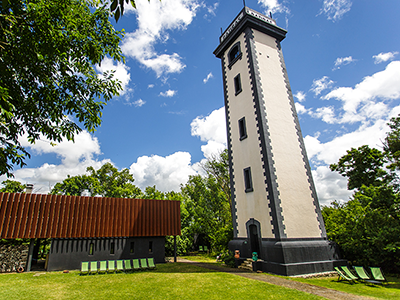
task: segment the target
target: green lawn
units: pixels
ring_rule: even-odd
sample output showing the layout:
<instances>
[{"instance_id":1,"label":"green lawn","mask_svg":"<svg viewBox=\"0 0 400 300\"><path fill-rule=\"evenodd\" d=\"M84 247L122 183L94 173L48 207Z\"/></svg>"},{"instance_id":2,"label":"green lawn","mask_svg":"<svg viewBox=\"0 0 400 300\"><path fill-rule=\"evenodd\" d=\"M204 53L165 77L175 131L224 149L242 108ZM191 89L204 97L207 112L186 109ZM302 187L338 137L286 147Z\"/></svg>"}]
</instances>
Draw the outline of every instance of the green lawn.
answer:
<instances>
[{"instance_id":1,"label":"green lawn","mask_svg":"<svg viewBox=\"0 0 400 300\"><path fill-rule=\"evenodd\" d=\"M337 276L335 277L309 278L308 279L300 278L290 278L294 280L307 283L333 289L349 293L364 296L375 297L381 299L400 299L400 282L399 278L387 276L388 283L381 285L373 285L360 282L352 284L344 281L337 281Z\"/></svg>"},{"instance_id":2,"label":"green lawn","mask_svg":"<svg viewBox=\"0 0 400 300\"><path fill-rule=\"evenodd\" d=\"M381 285L373 285L361 283L350 284L344 281L337 281L337 276L333 277L307 278L298 278L279 276L280 277L328 288L353 294L364 296L374 297L380 299L400 299L400 279L397 277L387 276L388 283ZM222 264L219 262L217 263L214 257L209 256L205 254L201 254L201 255L182 257L194 261L207 263L214 264ZM266 276L263 274L257 274L257 276Z\"/></svg>"},{"instance_id":3,"label":"green lawn","mask_svg":"<svg viewBox=\"0 0 400 300\"><path fill-rule=\"evenodd\" d=\"M63 273L59 272L39 273L5 274L0 275L0 299L122 299L322 299L316 296L293 290L221 272L217 272L182 263L159 264L156 270L132 273L128 274L121 273L115 274L79 276L79 272Z\"/></svg>"}]
</instances>

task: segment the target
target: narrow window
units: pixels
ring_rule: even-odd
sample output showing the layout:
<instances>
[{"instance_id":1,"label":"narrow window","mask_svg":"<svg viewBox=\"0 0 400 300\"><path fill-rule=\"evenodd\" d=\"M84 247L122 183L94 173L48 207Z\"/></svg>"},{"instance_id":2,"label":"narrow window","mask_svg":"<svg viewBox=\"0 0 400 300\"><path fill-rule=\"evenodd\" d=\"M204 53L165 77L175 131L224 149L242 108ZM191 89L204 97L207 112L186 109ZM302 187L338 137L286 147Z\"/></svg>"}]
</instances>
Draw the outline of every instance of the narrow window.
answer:
<instances>
[{"instance_id":1,"label":"narrow window","mask_svg":"<svg viewBox=\"0 0 400 300\"><path fill-rule=\"evenodd\" d=\"M253 190L252 182L251 171L250 167L249 167L245 169L244 170L244 176L245 190L246 194L248 192L252 192Z\"/></svg>"},{"instance_id":2,"label":"narrow window","mask_svg":"<svg viewBox=\"0 0 400 300\"><path fill-rule=\"evenodd\" d=\"M240 141L246 138L247 138L247 132L246 128L245 117L242 118L238 121L239 125L239 135Z\"/></svg>"},{"instance_id":3,"label":"narrow window","mask_svg":"<svg viewBox=\"0 0 400 300\"><path fill-rule=\"evenodd\" d=\"M130 242L130 253L133 254L134 252L134 242L132 242L134 241Z\"/></svg>"},{"instance_id":4,"label":"narrow window","mask_svg":"<svg viewBox=\"0 0 400 300\"><path fill-rule=\"evenodd\" d=\"M89 248L89 255L93 255L94 253L94 243L90 243Z\"/></svg>"},{"instance_id":5,"label":"narrow window","mask_svg":"<svg viewBox=\"0 0 400 300\"><path fill-rule=\"evenodd\" d=\"M115 243L113 242L111 242L110 247L110 254L115 254Z\"/></svg>"},{"instance_id":6,"label":"narrow window","mask_svg":"<svg viewBox=\"0 0 400 300\"><path fill-rule=\"evenodd\" d=\"M235 95L235 96L239 94L242 90L240 76L240 74L238 74L234 79Z\"/></svg>"},{"instance_id":7,"label":"narrow window","mask_svg":"<svg viewBox=\"0 0 400 300\"><path fill-rule=\"evenodd\" d=\"M228 66L230 70L232 66L237 60L241 59L242 55L242 53L240 49L240 42L238 42L234 45L233 45L228 54L229 65Z\"/></svg>"},{"instance_id":8,"label":"narrow window","mask_svg":"<svg viewBox=\"0 0 400 300\"><path fill-rule=\"evenodd\" d=\"M153 243L151 240L149 243L149 253L152 253L153 251Z\"/></svg>"}]
</instances>

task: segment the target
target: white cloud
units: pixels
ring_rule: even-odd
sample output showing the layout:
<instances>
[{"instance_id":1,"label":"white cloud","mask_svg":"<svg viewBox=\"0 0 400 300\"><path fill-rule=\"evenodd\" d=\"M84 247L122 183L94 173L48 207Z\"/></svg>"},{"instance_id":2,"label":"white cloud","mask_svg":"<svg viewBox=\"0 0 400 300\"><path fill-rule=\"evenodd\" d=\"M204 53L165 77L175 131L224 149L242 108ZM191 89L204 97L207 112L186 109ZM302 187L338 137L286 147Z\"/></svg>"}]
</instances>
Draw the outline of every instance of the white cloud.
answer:
<instances>
[{"instance_id":1,"label":"white cloud","mask_svg":"<svg viewBox=\"0 0 400 300\"><path fill-rule=\"evenodd\" d=\"M203 83L207 83L210 78L213 78L213 75L211 71L207 76L207 77L203 79Z\"/></svg>"},{"instance_id":2,"label":"white cloud","mask_svg":"<svg viewBox=\"0 0 400 300\"><path fill-rule=\"evenodd\" d=\"M220 153L224 149L227 147L225 108L221 107L220 109L215 110L205 117L199 116L194 119L191 124L191 132L192 136L196 136L200 137L201 141L207 142L207 144L202 146L201 149L205 157L207 158L211 157L211 155Z\"/></svg>"},{"instance_id":3,"label":"white cloud","mask_svg":"<svg viewBox=\"0 0 400 300\"><path fill-rule=\"evenodd\" d=\"M293 95L296 99L297 98L298 101L301 102L305 101L305 97L306 97L305 93L302 91L298 91L297 93Z\"/></svg>"},{"instance_id":4,"label":"white cloud","mask_svg":"<svg viewBox=\"0 0 400 300\"><path fill-rule=\"evenodd\" d=\"M220 109L215 110L205 117L199 116L194 119L191 124L191 132L192 136L199 136L202 141L210 141L210 140L226 144L226 133L225 112L225 108L221 107Z\"/></svg>"},{"instance_id":5,"label":"white cloud","mask_svg":"<svg viewBox=\"0 0 400 300\"><path fill-rule=\"evenodd\" d=\"M377 64L388 61L389 60L393 60L394 58L399 52L390 52L384 53L382 52L377 55L375 55L373 56L374 60L374 63Z\"/></svg>"},{"instance_id":6,"label":"white cloud","mask_svg":"<svg viewBox=\"0 0 400 300\"><path fill-rule=\"evenodd\" d=\"M143 190L146 186L152 186L156 185L157 189L165 192L170 191L180 191L180 185L186 183L190 175L194 175L197 173L191 164L191 155L187 152L175 152L174 154L164 157L155 155L149 156L143 156L138 158L136 163L133 163L130 167L130 171L135 179L135 185L136 185Z\"/></svg>"},{"instance_id":7,"label":"white cloud","mask_svg":"<svg viewBox=\"0 0 400 300\"><path fill-rule=\"evenodd\" d=\"M299 115L307 113L308 111L303 105L297 102L295 102L295 104L296 110L298 115L299 113Z\"/></svg>"},{"instance_id":8,"label":"white cloud","mask_svg":"<svg viewBox=\"0 0 400 300\"><path fill-rule=\"evenodd\" d=\"M121 81L121 85L123 90L120 92L120 96L121 95L133 90L127 88L130 81L130 78L129 67L124 64L118 61L116 66L112 58L105 57L101 63L101 65L96 65L96 70L102 73L107 71L111 71L111 70L115 71L114 76L114 78L118 79Z\"/></svg>"},{"instance_id":9,"label":"white cloud","mask_svg":"<svg viewBox=\"0 0 400 300\"><path fill-rule=\"evenodd\" d=\"M269 12L274 13L290 13L290 10L284 5L277 0L258 0L258 4L261 4L261 6L265 7L265 13L268 14Z\"/></svg>"},{"instance_id":10,"label":"white cloud","mask_svg":"<svg viewBox=\"0 0 400 300\"><path fill-rule=\"evenodd\" d=\"M107 159L99 161L93 156L101 154L100 147L98 140L86 131L83 131L75 136L75 144L71 141L63 141L53 146L43 137L34 144L30 144L25 136L20 139L21 143L24 147L29 147L31 152L36 155L47 154L56 154L61 160L61 164L50 164L46 163L37 168L24 168L13 171L15 179L23 183L30 183L34 184L34 193L48 193L54 184L63 180L69 175L74 176L86 173L86 167L92 166L98 168L111 160Z\"/></svg>"},{"instance_id":11,"label":"white cloud","mask_svg":"<svg viewBox=\"0 0 400 300\"><path fill-rule=\"evenodd\" d=\"M334 113L334 109L331 105L330 107L325 107L317 108L315 111L315 112L310 111L309 114L313 117L323 119L321 120L329 124L333 124L336 123L335 115Z\"/></svg>"},{"instance_id":12,"label":"white cloud","mask_svg":"<svg viewBox=\"0 0 400 300\"><path fill-rule=\"evenodd\" d=\"M352 148L357 148L363 145L368 145L376 148L381 146L381 142L384 138L388 129L386 123L388 122L394 111L398 111L400 107L392 109L392 113L388 114L386 119L382 119L378 120L371 125L369 124L363 124L356 130L352 132L344 134L324 143L321 142L318 135L314 137L307 135L304 139L309 159L315 164L323 164L328 165L337 162L341 156L345 155L347 150Z\"/></svg>"},{"instance_id":13,"label":"white cloud","mask_svg":"<svg viewBox=\"0 0 400 300\"><path fill-rule=\"evenodd\" d=\"M175 90L168 90L165 92L160 92L159 96L166 97L174 97L172 96L176 95L177 91Z\"/></svg>"},{"instance_id":14,"label":"white cloud","mask_svg":"<svg viewBox=\"0 0 400 300\"><path fill-rule=\"evenodd\" d=\"M155 85L154 84L150 84L149 83L148 88L154 88Z\"/></svg>"},{"instance_id":15,"label":"white cloud","mask_svg":"<svg viewBox=\"0 0 400 300\"><path fill-rule=\"evenodd\" d=\"M313 178L316 188L319 201L321 205L329 206L334 200L338 200L340 202L344 202L350 199L350 197L354 192L347 190L347 179L336 172L331 171L328 166L319 166L314 170L312 170L312 174Z\"/></svg>"},{"instance_id":16,"label":"white cloud","mask_svg":"<svg viewBox=\"0 0 400 300\"><path fill-rule=\"evenodd\" d=\"M328 76L323 76L322 78L314 80L311 88L310 91L314 92L316 96L326 89L330 88L333 84L334 82L331 80L330 80Z\"/></svg>"},{"instance_id":17,"label":"white cloud","mask_svg":"<svg viewBox=\"0 0 400 300\"><path fill-rule=\"evenodd\" d=\"M340 20L343 16L346 13L351 10L352 2L349 0L324 0L323 2L323 6L321 9L319 14L324 14L327 16L328 20L334 20L332 21Z\"/></svg>"},{"instance_id":18,"label":"white cloud","mask_svg":"<svg viewBox=\"0 0 400 300\"><path fill-rule=\"evenodd\" d=\"M318 132L315 136L306 136L304 140L310 162L316 167L312 171L317 193L321 204L328 205L335 200L344 201L348 201L350 196L354 191L347 191L347 179L336 172L331 172L328 165L338 162L339 158L346 154L347 150L365 145L380 149L382 145L382 141L386 135L386 133L389 129L386 125L390 118L397 115L400 111L400 105L387 112L384 119L378 120L371 124L364 124L354 131L336 137L331 140L324 143L320 141L320 136Z\"/></svg>"},{"instance_id":19,"label":"white cloud","mask_svg":"<svg viewBox=\"0 0 400 300\"><path fill-rule=\"evenodd\" d=\"M132 103L135 107L140 107L142 106L147 102L141 99L138 100Z\"/></svg>"},{"instance_id":20,"label":"white cloud","mask_svg":"<svg viewBox=\"0 0 400 300\"><path fill-rule=\"evenodd\" d=\"M352 123L365 120L368 118L380 118L386 109L386 104L381 101L400 99L400 61L394 61L387 65L386 69L366 77L353 88L349 87L340 87L333 90L323 97L324 100L335 99L342 101L344 114L338 120L339 123Z\"/></svg>"},{"instance_id":21,"label":"white cloud","mask_svg":"<svg viewBox=\"0 0 400 300\"><path fill-rule=\"evenodd\" d=\"M341 66L343 65L347 65L355 61L357 61L351 57L353 56L349 56L347 57L343 57L337 58L334 64L335 68L334 66L333 70L340 69Z\"/></svg>"},{"instance_id":22,"label":"white cloud","mask_svg":"<svg viewBox=\"0 0 400 300\"><path fill-rule=\"evenodd\" d=\"M127 33L122 43L121 49L125 55L137 59L140 63L156 72L157 78L164 74L175 73L179 73L184 69L185 65L178 53L166 54L160 54L156 52L155 45L160 42L165 42L169 39L168 30L185 30L194 18L199 5L197 0L171 0L167 1L136 1L136 11L138 22L138 28L135 32Z\"/></svg>"}]
</instances>

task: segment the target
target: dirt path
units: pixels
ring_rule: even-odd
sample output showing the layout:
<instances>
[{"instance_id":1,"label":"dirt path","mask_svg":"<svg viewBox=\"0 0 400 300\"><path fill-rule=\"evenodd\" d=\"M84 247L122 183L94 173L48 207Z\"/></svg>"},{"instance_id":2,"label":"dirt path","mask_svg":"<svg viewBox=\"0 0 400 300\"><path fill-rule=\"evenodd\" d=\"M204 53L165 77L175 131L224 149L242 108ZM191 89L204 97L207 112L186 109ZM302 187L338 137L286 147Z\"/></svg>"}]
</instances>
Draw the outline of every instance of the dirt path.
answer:
<instances>
[{"instance_id":1,"label":"dirt path","mask_svg":"<svg viewBox=\"0 0 400 300\"><path fill-rule=\"evenodd\" d=\"M272 276L266 273L261 274L240 269L228 268L223 267L216 265L196 262L185 259L178 258L178 262L189 263L200 267L218 271L220 272L224 272L247 278L261 281L276 285L282 286L327 298L328 299L339 300L358 299L356 300L369 299L374 299L374 298L359 296L335 290L295 281L283 278Z\"/></svg>"}]
</instances>

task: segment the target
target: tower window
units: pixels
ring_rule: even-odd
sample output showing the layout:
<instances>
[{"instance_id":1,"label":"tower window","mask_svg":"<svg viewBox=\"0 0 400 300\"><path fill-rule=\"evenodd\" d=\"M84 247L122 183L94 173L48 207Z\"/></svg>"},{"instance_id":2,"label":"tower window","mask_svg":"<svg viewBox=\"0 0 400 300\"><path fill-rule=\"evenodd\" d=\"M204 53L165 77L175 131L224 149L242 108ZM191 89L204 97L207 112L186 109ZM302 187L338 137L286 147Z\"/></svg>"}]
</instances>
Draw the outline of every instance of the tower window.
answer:
<instances>
[{"instance_id":1,"label":"tower window","mask_svg":"<svg viewBox=\"0 0 400 300\"><path fill-rule=\"evenodd\" d=\"M241 92L242 90L241 83L240 74L238 74L234 79L235 92L235 96Z\"/></svg>"},{"instance_id":2,"label":"tower window","mask_svg":"<svg viewBox=\"0 0 400 300\"><path fill-rule=\"evenodd\" d=\"M244 170L244 175L245 191L246 193L254 191L253 190L252 180L251 173L251 168L249 167L245 169Z\"/></svg>"},{"instance_id":3,"label":"tower window","mask_svg":"<svg viewBox=\"0 0 400 300\"><path fill-rule=\"evenodd\" d=\"M238 42L234 45L233 45L228 54L229 65L228 66L230 70L232 66L236 61L237 61L242 58L242 53L240 49L240 42Z\"/></svg>"},{"instance_id":4,"label":"tower window","mask_svg":"<svg viewBox=\"0 0 400 300\"><path fill-rule=\"evenodd\" d=\"M247 132L245 120L245 117L241 118L238 122L239 126L239 137L240 141L246 138L247 138Z\"/></svg>"}]
</instances>

